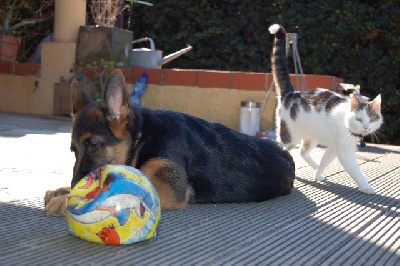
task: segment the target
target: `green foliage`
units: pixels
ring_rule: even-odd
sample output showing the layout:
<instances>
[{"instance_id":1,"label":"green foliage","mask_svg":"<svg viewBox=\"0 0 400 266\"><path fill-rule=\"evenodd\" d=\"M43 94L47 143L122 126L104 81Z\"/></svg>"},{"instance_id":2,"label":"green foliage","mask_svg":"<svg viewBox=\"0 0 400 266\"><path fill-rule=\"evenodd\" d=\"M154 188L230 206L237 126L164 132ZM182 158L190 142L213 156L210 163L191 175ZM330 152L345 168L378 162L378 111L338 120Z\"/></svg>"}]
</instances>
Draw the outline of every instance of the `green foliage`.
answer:
<instances>
[{"instance_id":1,"label":"green foliage","mask_svg":"<svg viewBox=\"0 0 400 266\"><path fill-rule=\"evenodd\" d=\"M128 19L129 17L127 24L127 28L130 28L131 23L132 19L132 14L134 7L134 5L139 4L141 4L149 6L153 6L153 4L147 1L131 0L126 0L125 2L130 4L125 6L127 7L124 7L129 9L129 14Z\"/></svg>"},{"instance_id":2,"label":"green foliage","mask_svg":"<svg viewBox=\"0 0 400 266\"><path fill-rule=\"evenodd\" d=\"M5 16L3 20L3 23L4 24L0 25L0 34L7 35L15 35L17 32L17 30L27 25L36 23L32 20L23 20L13 25L11 25L11 21L14 19L13 14L16 1L16 0L13 1L7 12L3 10L0 9L0 14L1 12Z\"/></svg>"},{"instance_id":3,"label":"green foliage","mask_svg":"<svg viewBox=\"0 0 400 266\"><path fill-rule=\"evenodd\" d=\"M78 82L82 84L86 84L90 82L90 80L88 76L84 74L82 68L77 68L77 69L75 72L72 68L70 71L71 75L68 77L62 76L61 75L59 80L61 84L62 83L69 83L73 81L74 79L78 81Z\"/></svg>"},{"instance_id":4,"label":"green foliage","mask_svg":"<svg viewBox=\"0 0 400 266\"><path fill-rule=\"evenodd\" d=\"M331 0L299 1L277 0L272 1L256 0L227 0L223 1L201 0L189 0L185 1L173 0L153 0L154 6L150 8L136 6L132 16L135 22L130 28L134 33L135 38L150 37L154 39L158 48L168 54L189 43L193 46L193 51L163 66L165 68L213 69L217 70L270 72L270 58L272 39L267 28L274 23L280 23L290 32L298 33L298 44L302 65L305 73L337 76L345 79L346 83L361 84L361 92L372 98L381 92L383 101L382 108L385 123L381 131L380 142L400 145L400 117L397 108L400 104L400 52L400 2L391 0L376 1L366 0ZM289 54L289 62L293 61ZM293 73L294 68L290 66Z\"/></svg>"},{"instance_id":5,"label":"green foliage","mask_svg":"<svg viewBox=\"0 0 400 266\"><path fill-rule=\"evenodd\" d=\"M149 6L153 6L153 4L147 1L133 0L127 0L125 1L130 3L130 5L137 4L141 4Z\"/></svg>"},{"instance_id":6,"label":"green foliage","mask_svg":"<svg viewBox=\"0 0 400 266\"><path fill-rule=\"evenodd\" d=\"M115 62L113 61L109 61L102 59L99 60L101 61L95 61L90 64L85 65L90 71L94 73L93 77L94 79L95 84L96 84L100 87L100 92L104 91L107 80L109 77L111 73L115 68Z\"/></svg>"},{"instance_id":7,"label":"green foliage","mask_svg":"<svg viewBox=\"0 0 400 266\"><path fill-rule=\"evenodd\" d=\"M127 63L126 62L116 61L110 61L102 59L101 59L97 61L93 61L91 64L87 64L86 67L93 75L88 79L93 82L96 88L95 92L94 93L94 98L96 99L100 99L101 94L104 92L107 81L111 74L113 70L117 68L121 70L124 75L125 75L125 69L123 68L127 67Z\"/></svg>"}]
</instances>

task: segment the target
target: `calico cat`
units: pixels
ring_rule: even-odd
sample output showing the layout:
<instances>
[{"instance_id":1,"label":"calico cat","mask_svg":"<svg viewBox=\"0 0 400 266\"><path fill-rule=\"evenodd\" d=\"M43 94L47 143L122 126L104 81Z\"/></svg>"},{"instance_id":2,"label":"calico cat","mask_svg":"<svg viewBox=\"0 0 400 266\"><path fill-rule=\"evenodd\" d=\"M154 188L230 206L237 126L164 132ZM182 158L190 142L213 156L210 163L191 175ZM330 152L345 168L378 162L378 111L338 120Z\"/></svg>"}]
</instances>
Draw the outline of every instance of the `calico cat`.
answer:
<instances>
[{"instance_id":1,"label":"calico cat","mask_svg":"<svg viewBox=\"0 0 400 266\"><path fill-rule=\"evenodd\" d=\"M270 33L275 35L271 58L273 79L277 95L276 122L277 140L289 149L294 147L301 142L301 156L316 170L315 177L316 181L326 181L322 174L325 168L337 157L344 168L356 183L360 191L369 194L374 194L375 190L370 186L366 178L361 171L355 156L357 145L361 137L376 132L383 122L381 111L381 98L379 94L372 102L354 93L350 98L325 89L319 89L303 92L295 91L290 81L286 55L286 31L281 25L275 24L269 28ZM310 155L311 150L319 144L327 147L319 166Z\"/></svg>"}]
</instances>

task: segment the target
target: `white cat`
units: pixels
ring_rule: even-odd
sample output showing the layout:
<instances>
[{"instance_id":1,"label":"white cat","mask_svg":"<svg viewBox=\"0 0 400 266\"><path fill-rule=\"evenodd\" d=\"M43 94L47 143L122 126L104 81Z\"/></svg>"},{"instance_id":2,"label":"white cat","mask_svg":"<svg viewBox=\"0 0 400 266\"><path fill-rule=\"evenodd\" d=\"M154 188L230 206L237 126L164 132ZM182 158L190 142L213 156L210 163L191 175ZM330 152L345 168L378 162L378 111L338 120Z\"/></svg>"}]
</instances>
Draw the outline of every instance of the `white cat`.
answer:
<instances>
[{"instance_id":1,"label":"white cat","mask_svg":"<svg viewBox=\"0 0 400 266\"><path fill-rule=\"evenodd\" d=\"M325 89L318 89L305 92L296 92L290 81L286 55L286 33L284 27L274 23L269 29L270 33L275 35L271 59L274 82L277 94L276 127L278 141L289 149L302 142L301 155L316 171L315 176L316 181L326 181L322 175L325 168L337 157L344 168L354 180L361 191L368 194L374 194L375 190L370 186L366 178L361 171L355 156L357 145L361 137L373 133L378 130L383 122L381 111L381 99L380 95L370 102L354 93L350 98ZM311 150L319 144L327 147L319 166L310 155Z\"/></svg>"}]
</instances>

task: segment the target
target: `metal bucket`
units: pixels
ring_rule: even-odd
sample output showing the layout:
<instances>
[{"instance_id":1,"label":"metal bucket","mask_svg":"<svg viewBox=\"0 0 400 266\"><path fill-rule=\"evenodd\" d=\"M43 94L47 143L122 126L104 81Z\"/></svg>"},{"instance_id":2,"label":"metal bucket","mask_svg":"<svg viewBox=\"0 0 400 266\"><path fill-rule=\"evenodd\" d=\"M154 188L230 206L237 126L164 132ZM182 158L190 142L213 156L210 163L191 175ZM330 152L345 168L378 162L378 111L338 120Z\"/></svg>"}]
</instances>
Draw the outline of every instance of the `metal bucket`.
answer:
<instances>
[{"instance_id":1,"label":"metal bucket","mask_svg":"<svg viewBox=\"0 0 400 266\"><path fill-rule=\"evenodd\" d=\"M192 49L192 46L189 46L167 56L163 57L163 51L155 49L154 41L150 38L146 37L146 38L139 39L125 45L125 54L128 60L131 67L139 68L160 69L162 65L167 63L188 52ZM150 41L150 48L143 48L131 49L132 45L140 42Z\"/></svg>"},{"instance_id":2,"label":"metal bucket","mask_svg":"<svg viewBox=\"0 0 400 266\"><path fill-rule=\"evenodd\" d=\"M242 101L241 103L240 116L240 132L251 136L256 136L256 132L260 131L260 103L255 101Z\"/></svg>"}]
</instances>

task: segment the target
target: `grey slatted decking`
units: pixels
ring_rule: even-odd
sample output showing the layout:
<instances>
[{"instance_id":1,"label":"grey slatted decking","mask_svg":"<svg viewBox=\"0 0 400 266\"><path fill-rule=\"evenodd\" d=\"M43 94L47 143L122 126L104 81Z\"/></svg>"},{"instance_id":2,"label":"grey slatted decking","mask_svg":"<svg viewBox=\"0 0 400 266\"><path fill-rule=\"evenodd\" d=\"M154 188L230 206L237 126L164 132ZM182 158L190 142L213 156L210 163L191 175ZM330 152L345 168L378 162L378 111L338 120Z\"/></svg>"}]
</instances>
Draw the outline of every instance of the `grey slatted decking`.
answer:
<instances>
[{"instance_id":1,"label":"grey slatted decking","mask_svg":"<svg viewBox=\"0 0 400 266\"><path fill-rule=\"evenodd\" d=\"M70 236L66 230L66 222L63 217L44 217L41 194L24 198L22 194L3 200L0 195L0 265L203 265L400 265L400 146L369 145L356 154L363 171L377 191L377 195L366 195L356 191L354 183L336 160L324 171L329 182L321 183L313 182L313 171L298 155L298 148L292 152L296 162L296 176L295 189L291 195L260 203L210 205L192 205L187 210L162 213L158 236L152 240L127 246L113 247L90 243ZM14 132L22 133L24 128L31 133L35 124L50 130L65 132L69 122L42 118L0 114L0 145L6 143ZM39 183L41 175L51 174L56 170L37 167L30 172L21 165L21 170L4 156L0 158L0 192L8 190L6 179L15 174L22 178L37 178ZM323 147L313 153L318 157L322 155ZM73 159L67 156L63 160L72 163ZM68 143L59 143L60 147L68 147ZM65 142L69 139L64 137L59 140ZM21 134L20 140L29 136Z\"/></svg>"}]
</instances>

